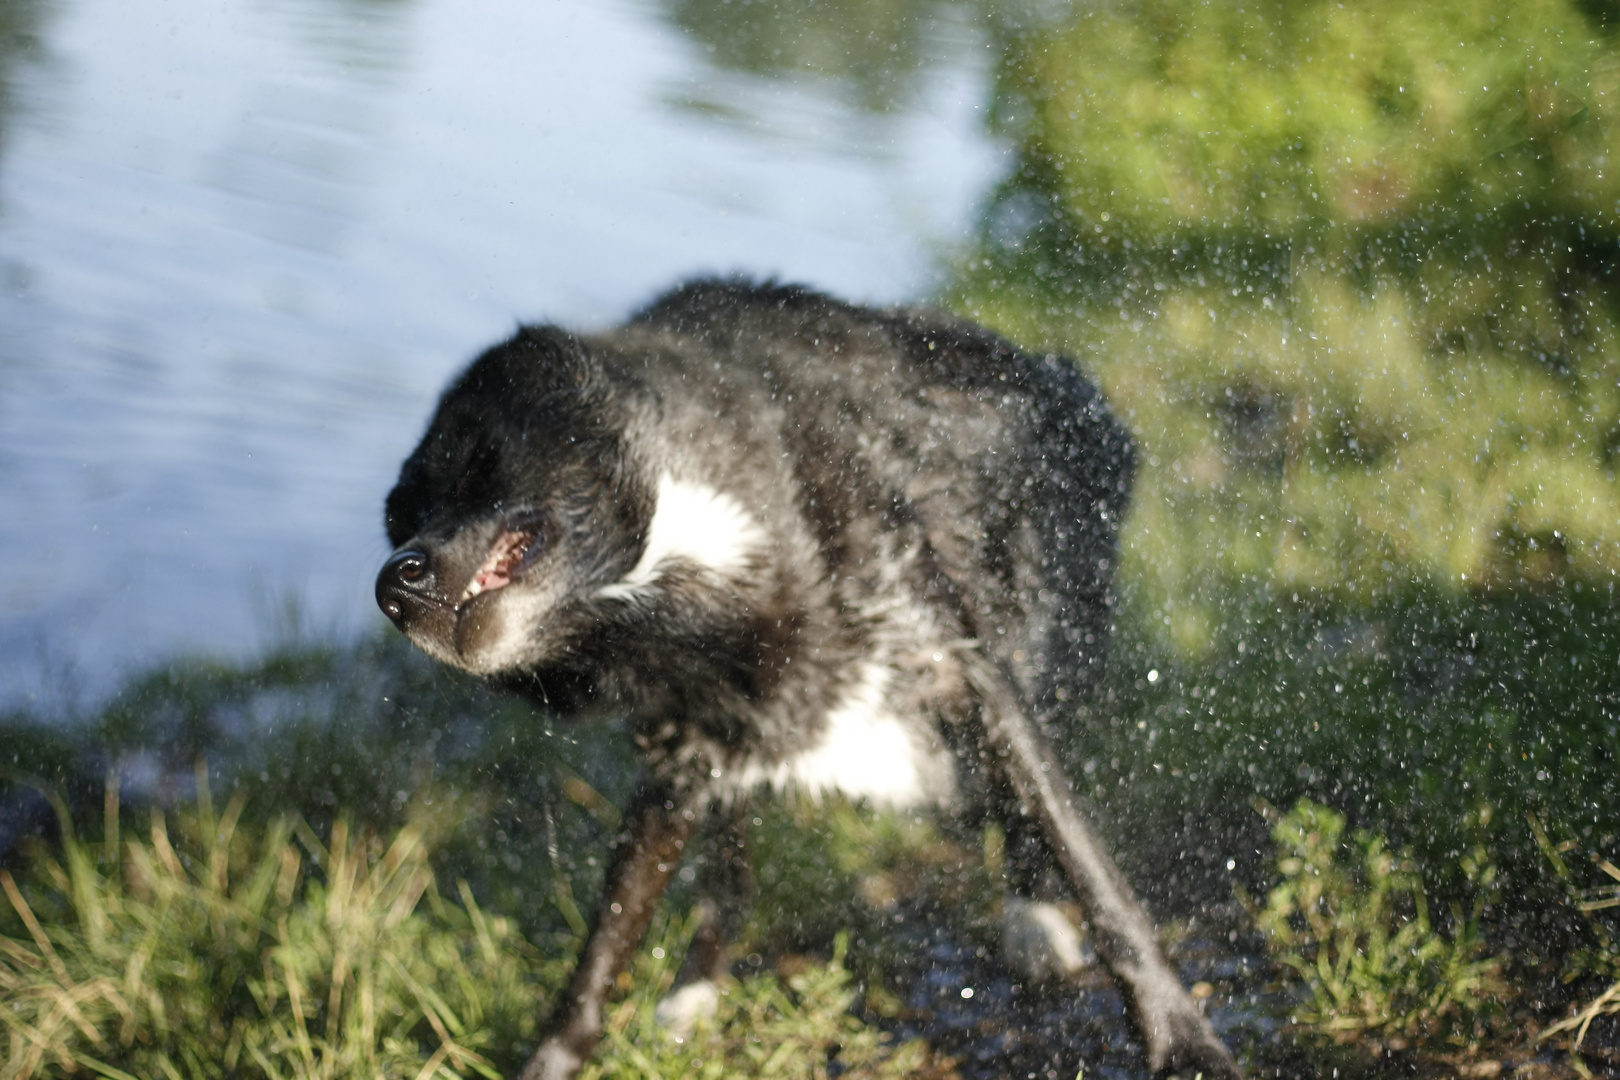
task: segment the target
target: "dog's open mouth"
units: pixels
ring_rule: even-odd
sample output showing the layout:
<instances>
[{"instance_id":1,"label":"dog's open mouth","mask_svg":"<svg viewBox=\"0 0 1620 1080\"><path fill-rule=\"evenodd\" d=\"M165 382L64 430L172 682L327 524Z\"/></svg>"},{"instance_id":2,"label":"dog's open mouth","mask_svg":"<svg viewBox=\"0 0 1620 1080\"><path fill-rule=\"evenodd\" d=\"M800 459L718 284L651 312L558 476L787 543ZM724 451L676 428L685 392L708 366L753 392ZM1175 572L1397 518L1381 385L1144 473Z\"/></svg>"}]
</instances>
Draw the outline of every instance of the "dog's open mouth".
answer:
<instances>
[{"instance_id":1,"label":"dog's open mouth","mask_svg":"<svg viewBox=\"0 0 1620 1080\"><path fill-rule=\"evenodd\" d=\"M465 604L479 594L503 588L518 578L531 562L531 550L537 548L538 531L534 529L517 529L509 528L501 531L497 536L484 562L473 575L459 601L458 606Z\"/></svg>"}]
</instances>

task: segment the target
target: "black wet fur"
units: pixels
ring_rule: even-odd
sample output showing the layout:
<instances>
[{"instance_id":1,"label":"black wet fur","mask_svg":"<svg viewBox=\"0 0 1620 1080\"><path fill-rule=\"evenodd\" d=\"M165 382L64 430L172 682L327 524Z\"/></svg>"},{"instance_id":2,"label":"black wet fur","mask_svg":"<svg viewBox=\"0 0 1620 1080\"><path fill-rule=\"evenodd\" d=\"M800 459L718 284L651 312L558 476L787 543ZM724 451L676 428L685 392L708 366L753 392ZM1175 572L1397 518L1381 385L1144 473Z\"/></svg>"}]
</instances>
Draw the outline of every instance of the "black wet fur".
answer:
<instances>
[{"instance_id":1,"label":"black wet fur","mask_svg":"<svg viewBox=\"0 0 1620 1080\"><path fill-rule=\"evenodd\" d=\"M948 811L974 805L1039 822L1035 856L1059 867L1087 909L1099 953L1121 981L1154 1073L1235 1078L1237 1070L1164 961L1147 917L1081 815L1046 739L1072 725L1099 671L1109 619L1108 594L1117 528L1133 475L1132 444L1093 386L1066 358L1023 352L987 330L933 311L857 308L798 287L702 280L672 291L617 330L580 337L554 327L527 328L481 355L451 386L387 501L387 531L397 550L377 582L379 604L428 653L537 699L559 713L626 717L649 770L609 873L606 901L571 989L525 1077L571 1077L596 1044L608 987L635 947L697 821L740 793L736 785L818 746L835 711L880 670L884 708L918 744L940 748L954 778L927 797ZM643 556L665 476L713 493L748 520L754 542L723 567L678 555L633 588L617 586ZM502 537L530 537L510 585L468 597L468 585Z\"/></svg>"}]
</instances>

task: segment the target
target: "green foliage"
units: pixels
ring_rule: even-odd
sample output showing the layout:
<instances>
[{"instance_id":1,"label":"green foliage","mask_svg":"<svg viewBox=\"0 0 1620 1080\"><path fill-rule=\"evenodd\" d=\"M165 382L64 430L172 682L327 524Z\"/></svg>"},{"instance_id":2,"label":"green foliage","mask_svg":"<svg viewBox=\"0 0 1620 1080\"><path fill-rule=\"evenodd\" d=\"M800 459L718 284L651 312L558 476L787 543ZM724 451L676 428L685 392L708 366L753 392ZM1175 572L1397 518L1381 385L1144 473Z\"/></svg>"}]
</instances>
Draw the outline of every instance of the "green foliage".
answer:
<instances>
[{"instance_id":1,"label":"green foliage","mask_svg":"<svg viewBox=\"0 0 1620 1080\"><path fill-rule=\"evenodd\" d=\"M1096 378L1138 442L1139 476L1121 538L1116 654L1074 754L1083 787L1134 841L1120 846L1133 875L1200 851L1228 852L1238 865L1255 846L1230 812L1239 791L1289 805L1301 795L1358 807L1357 816L1422 853L1445 900L1470 895L1457 860L1476 840L1491 844L1512 885L1507 904L1535 926L1517 953L1547 959L1571 945L1523 814L1572 806L1586 843L1614 835L1620 804L1609 761L1619 749L1606 658L1616 648L1613 588L1620 566L1620 294L1612 274L1620 246L1612 182L1617 38L1578 4L1211 3L1089 6L1002 36L999 119L1019 148L1019 167L990 203L979 248L961 261L947 301L1033 347L1068 353Z\"/></svg>"},{"instance_id":2,"label":"green foliage","mask_svg":"<svg viewBox=\"0 0 1620 1080\"><path fill-rule=\"evenodd\" d=\"M1573 840L1554 845L1541 821L1531 816L1530 825L1545 857L1570 892L1569 898L1579 910L1589 915L1620 907L1620 869L1607 859L1595 857L1596 866L1609 880L1594 888L1577 889L1576 878L1562 856L1577 845ZM1600 919L1591 919L1592 943L1573 952L1565 967L1564 979L1570 983L1594 974L1612 980L1620 973L1620 945L1610 924ZM1563 1019L1547 1027L1540 1035L1541 1041L1569 1033L1569 1048L1572 1055L1579 1055L1592 1024L1605 1017L1620 1015L1620 982L1611 981L1607 988Z\"/></svg>"},{"instance_id":3,"label":"green foliage","mask_svg":"<svg viewBox=\"0 0 1620 1080\"><path fill-rule=\"evenodd\" d=\"M125 798L135 803L191 801L198 791L194 762L206 756L214 791L247 793L251 804L297 814L322 835L335 823L339 809L387 834L409 823L427 831L432 866L441 882L466 879L489 908L512 913L536 941L566 927L564 915L551 899L575 889L578 908L590 910L600 874L592 860L618 827L618 809L636 775L629 738L605 725L566 729L522 700L492 691L429 660L397 633L340 647L317 641L287 644L237 666L179 657L133 677L94 715L73 723L58 717L0 716L0 797L22 797L16 775L33 775L64 794L77 817L100 812L104 777L121 773Z\"/></svg>"},{"instance_id":4,"label":"green foliage","mask_svg":"<svg viewBox=\"0 0 1620 1080\"><path fill-rule=\"evenodd\" d=\"M1392 855L1381 837L1357 830L1352 839L1357 865L1343 866L1345 817L1304 798L1273 827L1281 883L1274 887L1256 918L1276 958L1303 982L1312 996L1294 1012L1296 1023L1339 1042L1374 1039L1395 1048L1444 1036L1450 1041L1467 1041L1480 1033L1477 1023L1497 1007L1505 991L1498 959L1486 957L1478 928L1478 906L1469 918L1453 908L1451 935L1442 935L1431 923L1423 882L1411 859ZM1480 853L1474 866L1481 888L1489 888L1495 875Z\"/></svg>"},{"instance_id":5,"label":"green foliage","mask_svg":"<svg viewBox=\"0 0 1620 1080\"><path fill-rule=\"evenodd\" d=\"M558 932L545 952L526 940L514 920L485 912L462 881L459 905L439 896L429 861L436 824L405 824L389 842L338 817L324 845L298 816L279 816L258 827L243 823L246 798L239 793L216 819L203 784L197 812L181 814L172 833L167 816L154 810L147 840L119 833L116 790L109 792L106 841L95 845L68 834L57 854L41 853L21 882L0 870L15 934L0 934L0 1026L8 1039L0 1080L30 1080L86 1071L111 1078L236 1076L312 1080L363 1077L497 1077L517 1071L536 1043L538 1025L572 967L576 938ZM950 1074L950 1064L917 1042L900 1045L850 1012L859 995L844 962L848 935L840 936L830 964L805 963L783 978L768 973L726 986L718 1015L684 1038L658 1027L653 1009L669 988L692 927L666 915L625 976L588 1076L626 1080L664 1076L889 1077Z\"/></svg>"},{"instance_id":6,"label":"green foliage","mask_svg":"<svg viewBox=\"0 0 1620 1080\"><path fill-rule=\"evenodd\" d=\"M1620 179L1607 160L1620 146L1620 71L1613 46L1598 27L1566 0L1496 0L1434 3L1222 0L1194 5L1151 0L1131 6L1085 6L1071 23L1015 49L1003 82L1035 111L1023 134L1027 155L1049 165L1070 213L1127 235L1157 236L1172 232L1297 234L1304 228L1372 222L1436 211L1457 216L1516 217L1526 206L1612 225Z\"/></svg>"},{"instance_id":7,"label":"green foliage","mask_svg":"<svg viewBox=\"0 0 1620 1080\"><path fill-rule=\"evenodd\" d=\"M1369 598L1391 583L1434 582L1450 590L1540 587L1620 573L1620 491L1613 466L1620 428L1620 299L1610 273L1620 241L1620 174L1609 164L1620 141L1620 54L1608 34L1566 0L1519 3L1214 3L1087 7L1066 24L1012 37L1000 71L1002 125L1020 142L1021 168L992 204L982 250L963 264L951 302L1029 344L1075 354L1100 380L1144 452L1122 571L1180 609L1167 633L1184 652L1209 647L1217 599L1198 595L1205 583L1266 582Z\"/></svg>"},{"instance_id":8,"label":"green foliage","mask_svg":"<svg viewBox=\"0 0 1620 1080\"><path fill-rule=\"evenodd\" d=\"M1139 443L1143 466L1123 541L1122 574L1178 613L1165 636L1193 656L1211 646L1220 586L1249 581L1371 599L1394 583L1433 582L1450 591L1556 586L1571 577L1601 580L1620 570L1620 495L1611 458L1612 432L1620 421L1620 339L1608 298L1572 294L1550 274L1537 281L1455 265L1435 267L1436 288L1382 274L1364 288L1327 269L1303 269L1272 295L1252 295L1210 271L1207 285L1153 283L1120 308L1056 297L1039 281L1023 293L974 278L959 295L960 306L1022 340L1074 354L1097 376Z\"/></svg>"},{"instance_id":9,"label":"green foliage","mask_svg":"<svg viewBox=\"0 0 1620 1080\"><path fill-rule=\"evenodd\" d=\"M724 986L716 1015L682 1038L658 1026L653 1010L673 982L678 960L692 929L671 918L651 936L656 944L639 955L633 968L633 989L610 1009L606 1027L607 1051L585 1069L581 1080L627 1080L745 1076L821 1080L836 1075L861 1080L951 1075L949 1061L935 1058L922 1041L894 1045L888 1033L869 1027L850 1012L858 997L853 977L844 965L849 936L839 934L832 959L826 964L810 963L783 979L762 974Z\"/></svg>"},{"instance_id":10,"label":"green foliage","mask_svg":"<svg viewBox=\"0 0 1620 1080\"><path fill-rule=\"evenodd\" d=\"M492 1076L533 1040L538 1009L566 972L566 962L546 959L504 918L484 914L463 888L464 908L437 898L420 830L406 827L386 846L375 834L353 832L340 820L324 846L297 819L275 818L262 831L238 828L244 800L236 799L216 821L207 807L180 822L188 839L175 843L163 814L154 811L149 842L128 837L119 848L116 820L100 848L68 836L58 859L44 856L24 888L0 872L0 884L28 931L21 939L0 936L0 1014L11 1043L0 1076L20 1080L85 1070L111 1077L209 1077L223 1075L266 1078Z\"/></svg>"},{"instance_id":11,"label":"green foliage","mask_svg":"<svg viewBox=\"0 0 1620 1080\"><path fill-rule=\"evenodd\" d=\"M1211 628L1216 640L1205 654L1189 659L1165 638L1163 621L1180 613L1131 600L1116 635L1100 696L1073 729L1071 773L1100 814L1127 876L1148 891L1175 866L1175 885L1161 887L1163 909L1191 915L1197 903L1188 892L1207 880L1209 901L1225 897L1231 876L1258 884L1270 873L1268 827L1246 808L1255 797L1290 808L1301 795L1342 809L1420 861L1434 911L1472 902L1474 888L1459 864L1479 844L1487 846L1500 870L1502 894L1483 915L1493 935L1514 942L1511 963L1527 968L1562 959L1585 939L1563 904L1567 891L1551 873L1526 822L1526 813L1555 817L1584 848L1610 850L1620 841L1620 788L1613 776L1620 731L1611 714L1620 693L1620 612L1609 589L1579 582L1550 594L1500 593L1454 597L1435 589L1402 591L1371 605L1277 592L1225 599Z\"/></svg>"}]
</instances>

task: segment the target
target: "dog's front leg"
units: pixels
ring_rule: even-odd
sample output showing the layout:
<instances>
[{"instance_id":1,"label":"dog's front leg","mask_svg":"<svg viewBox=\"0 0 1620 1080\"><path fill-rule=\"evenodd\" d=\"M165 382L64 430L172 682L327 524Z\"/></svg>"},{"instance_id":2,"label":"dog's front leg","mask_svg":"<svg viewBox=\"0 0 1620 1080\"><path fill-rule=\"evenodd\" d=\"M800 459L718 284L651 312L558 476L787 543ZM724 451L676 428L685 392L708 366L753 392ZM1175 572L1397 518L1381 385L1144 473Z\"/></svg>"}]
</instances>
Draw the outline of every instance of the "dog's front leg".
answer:
<instances>
[{"instance_id":1,"label":"dog's front leg","mask_svg":"<svg viewBox=\"0 0 1620 1080\"><path fill-rule=\"evenodd\" d=\"M1121 986L1154 1076L1184 1080L1239 1080L1241 1075L1231 1055L1187 994L1163 954L1150 919L1080 809L1072 787L1044 733L1023 708L1011 682L987 659L979 658L966 669L981 704L986 743L996 757L1000 771L1028 813L1036 818L1074 890L1091 928L1094 947Z\"/></svg>"},{"instance_id":2,"label":"dog's front leg","mask_svg":"<svg viewBox=\"0 0 1620 1080\"><path fill-rule=\"evenodd\" d=\"M709 835L688 845L688 858L692 861L694 845L702 850L698 875L700 896L693 909L696 925L686 957L669 992L658 1005L654 1016L672 1035L687 1037L701 1020L713 1017L720 1003L722 981L730 974L731 941L745 919L752 882L747 859L746 803L740 795L726 804L711 805Z\"/></svg>"},{"instance_id":3,"label":"dog's front leg","mask_svg":"<svg viewBox=\"0 0 1620 1080\"><path fill-rule=\"evenodd\" d=\"M657 784L638 791L626 816L626 832L608 873L602 905L565 997L550 1020L544 1040L522 1073L522 1080L572 1080L601 1038L606 1001L615 980L645 936L654 911L680 861L704 803L701 797L681 796Z\"/></svg>"}]
</instances>

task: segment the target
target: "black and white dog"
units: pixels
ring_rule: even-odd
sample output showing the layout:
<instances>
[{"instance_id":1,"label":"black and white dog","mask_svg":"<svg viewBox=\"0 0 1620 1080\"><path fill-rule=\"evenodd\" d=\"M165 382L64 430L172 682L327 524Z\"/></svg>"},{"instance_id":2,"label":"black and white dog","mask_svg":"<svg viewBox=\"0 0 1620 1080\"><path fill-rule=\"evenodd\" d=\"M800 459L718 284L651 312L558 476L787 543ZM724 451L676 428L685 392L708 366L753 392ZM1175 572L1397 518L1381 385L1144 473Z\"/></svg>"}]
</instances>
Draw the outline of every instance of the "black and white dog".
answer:
<instances>
[{"instance_id":1,"label":"black and white dog","mask_svg":"<svg viewBox=\"0 0 1620 1080\"><path fill-rule=\"evenodd\" d=\"M648 768L609 870L605 901L567 993L524 1077L571 1078L600 1038L605 1003L701 821L724 822L740 794L758 789L833 791L894 806L985 806L1005 822L1015 891L1032 892L1045 869L1059 866L1086 912L1096 949L1123 987L1151 1069L1159 1076L1237 1077L1235 1064L1164 960L1151 923L1081 813L1044 730L1065 723L1096 677L1107 631L1109 572L1132 472L1132 446L1092 386L1063 358L1027 354L987 331L933 312L856 308L799 288L698 281L664 297L620 329L591 337L532 327L484 353L452 384L386 503L387 532L396 549L376 582L379 606L425 652L570 714L626 717Z\"/></svg>"}]
</instances>

